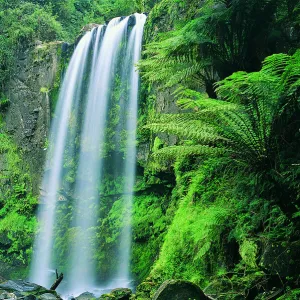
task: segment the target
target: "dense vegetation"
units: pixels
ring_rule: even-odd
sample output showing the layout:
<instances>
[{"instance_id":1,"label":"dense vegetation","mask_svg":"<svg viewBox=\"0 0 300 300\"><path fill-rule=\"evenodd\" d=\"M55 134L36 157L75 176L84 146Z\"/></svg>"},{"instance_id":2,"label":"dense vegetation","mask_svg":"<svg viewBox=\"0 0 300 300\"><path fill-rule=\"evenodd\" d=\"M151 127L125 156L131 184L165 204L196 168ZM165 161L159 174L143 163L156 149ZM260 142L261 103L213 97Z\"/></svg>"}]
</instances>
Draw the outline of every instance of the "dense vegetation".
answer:
<instances>
[{"instance_id":1,"label":"dense vegetation","mask_svg":"<svg viewBox=\"0 0 300 300\"><path fill-rule=\"evenodd\" d=\"M152 158L147 167L159 176L163 172L175 172L176 183L171 202L177 204L177 210L163 242L158 260L154 264L150 277L153 282L159 282L169 278L183 278L199 283L209 293L223 299L266 299L271 285L278 292L277 297L287 291L282 299L297 299L299 292L297 268L299 264L297 257L299 242L299 197L300 193L299 162L299 79L300 54L299 50L299 1L187 1L180 6L173 1L166 0L157 5L149 15L145 58L140 64L143 77L148 83L148 102L151 106L151 98L167 89L172 91L179 107L178 113L156 115L150 114L146 128L159 135L155 139ZM153 30L167 8L171 8L165 26L153 34ZM179 136L176 144L169 144L166 134ZM180 15L179 21L173 16Z\"/></svg>"},{"instance_id":2,"label":"dense vegetation","mask_svg":"<svg viewBox=\"0 0 300 300\"><path fill-rule=\"evenodd\" d=\"M129 14L137 10L149 12L145 33L145 49L143 58L139 65L143 77L138 132L139 149L151 148L149 159L139 159L133 215L133 241L132 270L138 282L143 282L137 289L137 296L147 300L161 282L169 278L187 279L199 284L210 296L218 295L218 299L298 299L300 294L299 278L300 216L300 116L300 5L298 0L192 0L130 1L125 0L107 1L72 0L56 1L10 1L0 0L0 79L3 91L14 67L15 53L39 41L47 42L59 39L72 42L85 24L92 22L102 23L116 16ZM0 244L0 260L28 265L32 239L36 221L32 214L37 200L30 194L30 181L26 170L18 163L21 159L15 145L2 127L0 137L0 151L8 165L6 174L0 174L4 183L0 200L0 236L4 237ZM96 243L100 250L96 259L104 274L110 273L114 265L113 259L120 231L124 198L120 197L121 176L114 180L112 173L99 188L105 204L101 207L102 217L98 221ZM68 239L72 239L72 231L67 225L71 216L65 213L72 202L61 204L55 251ZM118 119L112 114L107 134L113 142L106 145L106 156L108 161L115 151L123 151L114 145ZM73 166L66 165L66 182L71 185L74 180ZM177 102L178 109L163 110L160 101ZM59 253L57 264L64 268L63 261L64 253ZM1 96L0 108L5 107L7 99ZM117 102L122 87L111 99Z\"/></svg>"},{"instance_id":3,"label":"dense vegetation","mask_svg":"<svg viewBox=\"0 0 300 300\"><path fill-rule=\"evenodd\" d=\"M137 0L133 1L127 0L114 0L116 1L104 0L95 1L89 0L64 0L60 1L52 0L11 0L0 0L0 82L3 88L4 83L9 77L15 62L15 53L39 41L46 42L57 40L61 40L69 42L74 42L75 37L79 34L81 28L88 23L97 23L101 24L117 16L124 15L128 15L136 11L148 11L155 1L146 1Z\"/></svg>"}]
</instances>

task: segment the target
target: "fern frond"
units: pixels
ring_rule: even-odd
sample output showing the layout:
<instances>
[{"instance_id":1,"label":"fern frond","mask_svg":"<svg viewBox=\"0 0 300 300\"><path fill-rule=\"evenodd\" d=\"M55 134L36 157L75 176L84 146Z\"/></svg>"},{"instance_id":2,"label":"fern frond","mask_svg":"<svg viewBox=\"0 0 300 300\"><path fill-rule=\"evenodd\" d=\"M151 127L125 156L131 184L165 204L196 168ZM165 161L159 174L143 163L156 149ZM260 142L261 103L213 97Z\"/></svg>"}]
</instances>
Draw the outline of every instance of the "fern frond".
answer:
<instances>
[{"instance_id":1,"label":"fern frond","mask_svg":"<svg viewBox=\"0 0 300 300\"><path fill-rule=\"evenodd\" d=\"M261 71L268 74L275 76L281 76L281 75L289 64L291 60L291 56L281 53L279 54L275 54L268 57L264 60L262 69Z\"/></svg>"},{"instance_id":2,"label":"fern frond","mask_svg":"<svg viewBox=\"0 0 300 300\"><path fill-rule=\"evenodd\" d=\"M172 146L163 148L153 153L153 157L155 160L162 161L173 161L178 158L180 157L187 156L203 156L201 155L210 156L216 156L223 155L226 151L222 148L212 147L204 145L196 145L192 146Z\"/></svg>"},{"instance_id":3,"label":"fern frond","mask_svg":"<svg viewBox=\"0 0 300 300\"><path fill-rule=\"evenodd\" d=\"M204 112L223 111L227 111L236 110L240 109L240 106L236 104L217 100L209 98L206 94L197 92L186 88L180 87L172 94L178 99L177 103L181 109L187 109L191 108L198 111L201 109L206 111Z\"/></svg>"},{"instance_id":4,"label":"fern frond","mask_svg":"<svg viewBox=\"0 0 300 300\"><path fill-rule=\"evenodd\" d=\"M215 142L223 138L217 133L214 127L204 123L199 120L181 121L177 120L177 122L164 123L154 123L144 126L154 132L162 132L176 135L183 138L192 139L201 143Z\"/></svg>"}]
</instances>

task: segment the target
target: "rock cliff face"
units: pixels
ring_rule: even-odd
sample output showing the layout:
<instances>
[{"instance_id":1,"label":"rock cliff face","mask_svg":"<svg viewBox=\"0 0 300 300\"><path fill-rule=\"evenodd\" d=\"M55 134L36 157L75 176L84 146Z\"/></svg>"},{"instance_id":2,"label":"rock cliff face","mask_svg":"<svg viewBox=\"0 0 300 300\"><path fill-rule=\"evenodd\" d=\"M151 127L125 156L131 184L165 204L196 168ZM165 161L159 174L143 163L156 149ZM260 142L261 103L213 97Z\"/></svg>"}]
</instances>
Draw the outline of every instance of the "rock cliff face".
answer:
<instances>
[{"instance_id":1,"label":"rock cliff face","mask_svg":"<svg viewBox=\"0 0 300 300\"><path fill-rule=\"evenodd\" d=\"M50 125L50 102L49 91L53 88L59 67L60 54L62 46L62 42L54 42L56 43L42 44L37 46L33 49L28 49L18 54L17 61L14 72L6 86L6 94L10 103L5 114L5 120L7 132L12 135L16 143L23 153L24 160L28 163L32 180L34 194L38 194L39 188L46 151L44 150L47 136Z\"/></svg>"}]
</instances>

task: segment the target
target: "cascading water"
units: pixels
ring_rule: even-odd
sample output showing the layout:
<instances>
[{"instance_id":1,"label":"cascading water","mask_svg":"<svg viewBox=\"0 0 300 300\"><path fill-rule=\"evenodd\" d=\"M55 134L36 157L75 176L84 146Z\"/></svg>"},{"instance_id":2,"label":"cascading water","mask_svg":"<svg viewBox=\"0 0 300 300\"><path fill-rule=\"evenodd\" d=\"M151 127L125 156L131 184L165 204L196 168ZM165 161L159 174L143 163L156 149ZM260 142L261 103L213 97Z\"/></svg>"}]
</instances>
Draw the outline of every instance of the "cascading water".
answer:
<instances>
[{"instance_id":1,"label":"cascading water","mask_svg":"<svg viewBox=\"0 0 300 300\"><path fill-rule=\"evenodd\" d=\"M99 202L98 187L101 176L102 164L100 153L103 150L104 138L108 101L111 90L112 77L114 73L114 61L118 53L119 46L126 29L128 17L121 21L119 17L111 21L108 25L101 45L100 50L90 81L88 98L83 128L81 135L81 147L79 157L79 163L76 182L75 194L78 198L77 209L74 226L78 228L77 235L71 251L72 257L71 267L69 271L69 290L78 293L83 292L95 286L95 281L94 264L92 259L94 254L91 246L93 234L93 228L96 224L97 217L96 213Z\"/></svg>"},{"instance_id":2,"label":"cascading water","mask_svg":"<svg viewBox=\"0 0 300 300\"><path fill-rule=\"evenodd\" d=\"M60 290L65 294L79 294L88 290L92 291L99 283L99 268L96 261L98 242L101 237L97 231L97 222L102 201L99 188L106 175L107 169L113 168L117 169L113 176L121 173L123 178L123 227L120 232L119 244L115 259L118 267L106 279L110 281L106 286L110 288L130 286L131 213L135 175L136 148L135 144L138 102L139 76L135 66L140 57L143 32L146 16L141 13L130 17L113 19L107 26L99 26L86 33L77 46L66 73L60 93L59 99L51 131L51 141L47 156L47 166L44 177L43 188L47 193L39 210L39 217L42 226L35 243L30 281L49 287L51 278L47 269L63 268L65 273L64 288ZM67 204L63 214L69 216L69 227L64 231L60 228L60 239L54 235L54 226L57 213L58 193L66 187L64 179L67 156L74 168L74 182L68 186L68 193L73 200ZM119 117L119 124L115 124L115 145L114 163L110 164L105 158L106 144L110 138L106 135L112 113ZM60 267L57 257L57 253L64 253L64 265ZM120 146L121 140L120 136L122 131L126 131L125 147ZM112 109L113 104L126 111L117 112ZM121 96L115 91L118 87L118 81L121 81ZM68 236L63 243L61 237ZM57 251L52 253L53 244Z\"/></svg>"},{"instance_id":3,"label":"cascading water","mask_svg":"<svg viewBox=\"0 0 300 300\"><path fill-rule=\"evenodd\" d=\"M136 157L136 147L135 143L136 139L136 134L138 102L139 76L135 66L140 59L144 24L146 20L146 16L144 15L135 14L136 23L130 35L126 57L132 57L129 69L129 98L127 110L126 130L127 134L126 149L126 157L124 165L124 176L125 180L124 189L124 218L123 222L124 224L122 232L119 253L119 265L117 277L120 284L126 287L131 287L131 280L129 264L130 260L131 238L131 218L132 208L133 192L135 179Z\"/></svg>"},{"instance_id":4,"label":"cascading water","mask_svg":"<svg viewBox=\"0 0 300 300\"><path fill-rule=\"evenodd\" d=\"M35 243L31 269L30 280L44 286L49 286L51 279L51 258L53 242L53 231L55 220L55 214L58 197L58 192L61 186L64 150L67 142L68 128L68 124L72 107L80 95L82 81L90 43L92 38L91 33L87 33L81 40L76 49L72 57L62 85L54 119L52 123L51 129L50 146L47 154L46 169L43 180L42 187L42 191L45 195L41 199L42 204L39 206L38 217L41 227L36 239Z\"/></svg>"}]
</instances>

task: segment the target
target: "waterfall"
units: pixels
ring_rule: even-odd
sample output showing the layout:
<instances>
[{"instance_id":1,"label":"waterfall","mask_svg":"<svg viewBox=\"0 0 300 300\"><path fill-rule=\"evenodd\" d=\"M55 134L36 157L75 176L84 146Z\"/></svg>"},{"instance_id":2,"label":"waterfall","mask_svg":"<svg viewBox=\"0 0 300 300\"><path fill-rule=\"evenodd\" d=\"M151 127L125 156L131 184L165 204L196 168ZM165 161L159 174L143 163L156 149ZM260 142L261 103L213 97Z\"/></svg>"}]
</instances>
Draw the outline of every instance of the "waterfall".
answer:
<instances>
[{"instance_id":1,"label":"waterfall","mask_svg":"<svg viewBox=\"0 0 300 300\"><path fill-rule=\"evenodd\" d=\"M55 220L55 215L58 198L58 193L61 186L64 150L67 142L68 128L68 124L72 107L80 95L81 89L81 83L83 79L85 65L87 60L88 52L92 37L89 31L81 40L76 49L72 57L63 81L57 106L51 128L50 146L47 155L45 170L42 185L42 191L45 195L41 197L38 212L38 219L41 225L40 229L35 241L33 258L31 267L30 280L44 286L49 286L51 278L51 255L53 243L53 231Z\"/></svg>"},{"instance_id":2,"label":"waterfall","mask_svg":"<svg viewBox=\"0 0 300 300\"><path fill-rule=\"evenodd\" d=\"M99 154L103 149L105 129L108 101L111 90L112 77L114 73L114 62L117 58L118 50L126 29L128 17L121 21L121 18L115 18L108 25L101 45L100 50L90 81L88 100L85 115L83 129L81 136L81 147L79 157L79 163L76 182L75 194L78 198L77 207L77 213L74 224L78 229L74 244L71 251L72 259L69 272L70 276L69 289L73 291L83 292L95 286L94 280L95 276L94 271L92 244L93 228L96 224L98 207L99 203L98 188L102 167L102 160Z\"/></svg>"},{"instance_id":3,"label":"waterfall","mask_svg":"<svg viewBox=\"0 0 300 300\"><path fill-rule=\"evenodd\" d=\"M125 179L124 190L124 217L123 221L124 225L121 235L121 243L120 241L118 272L117 277L120 284L126 287L131 287L130 282L131 280L129 264L130 260L131 238L131 218L132 208L133 192L135 179L136 157L136 147L135 143L136 139L137 114L138 110L139 75L135 65L140 59L144 24L146 20L146 16L144 15L135 14L136 24L130 34L126 57L132 57L129 67L129 98L127 110L126 130L127 134L126 149L126 157L124 165L124 175Z\"/></svg>"},{"instance_id":4,"label":"waterfall","mask_svg":"<svg viewBox=\"0 0 300 300\"><path fill-rule=\"evenodd\" d=\"M109 278L110 282L106 287L131 287L130 283L131 215L135 179L136 157L136 133L138 102L139 78L135 65L140 58L143 32L146 16L142 14L135 14L135 16L115 18L106 25L97 27L86 33L78 44L72 57L63 81L54 118L52 122L50 146L48 150L43 186L46 196L41 199L38 215L41 227L35 241L30 280L36 283L49 287L51 280L51 269L60 268L54 264L53 246L69 250L64 254L65 266L64 273L65 275L63 293L77 295L86 291L93 291L99 284L99 268L96 261L98 239L102 239L97 234L97 223L102 202L99 189L106 174L106 168L115 168L115 175L120 172L124 178L123 187L123 222L116 254L117 270L113 270L113 278ZM72 198L66 212L70 217L68 230L71 237L66 239L67 245L55 244L56 239L54 229L59 203L59 194L66 186L64 179L67 155L74 163L74 181L68 188ZM115 136L114 140L115 144L114 165L105 160L106 144L111 141L107 135L110 116L115 113L119 118L119 123L114 125ZM125 147L121 147L120 134L123 130L127 132ZM110 109L114 100L123 111L115 112ZM116 93L118 80L125 92ZM71 130L71 116L76 124Z\"/></svg>"}]
</instances>

